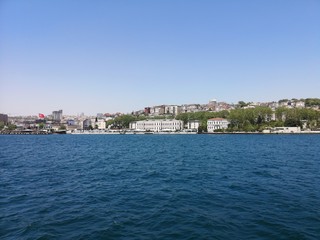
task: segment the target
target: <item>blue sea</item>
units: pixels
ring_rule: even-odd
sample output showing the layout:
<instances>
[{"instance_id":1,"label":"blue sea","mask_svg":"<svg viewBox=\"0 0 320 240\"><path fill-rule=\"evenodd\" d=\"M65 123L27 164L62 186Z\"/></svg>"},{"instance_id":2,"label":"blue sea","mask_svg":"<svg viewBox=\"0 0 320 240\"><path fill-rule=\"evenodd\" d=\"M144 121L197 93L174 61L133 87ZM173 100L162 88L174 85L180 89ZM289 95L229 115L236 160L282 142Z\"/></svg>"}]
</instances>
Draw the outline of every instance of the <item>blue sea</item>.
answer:
<instances>
[{"instance_id":1,"label":"blue sea","mask_svg":"<svg viewBox=\"0 0 320 240\"><path fill-rule=\"evenodd\" d=\"M0 239L224 239L320 239L320 135L42 135L8 136L0 135Z\"/></svg>"}]
</instances>

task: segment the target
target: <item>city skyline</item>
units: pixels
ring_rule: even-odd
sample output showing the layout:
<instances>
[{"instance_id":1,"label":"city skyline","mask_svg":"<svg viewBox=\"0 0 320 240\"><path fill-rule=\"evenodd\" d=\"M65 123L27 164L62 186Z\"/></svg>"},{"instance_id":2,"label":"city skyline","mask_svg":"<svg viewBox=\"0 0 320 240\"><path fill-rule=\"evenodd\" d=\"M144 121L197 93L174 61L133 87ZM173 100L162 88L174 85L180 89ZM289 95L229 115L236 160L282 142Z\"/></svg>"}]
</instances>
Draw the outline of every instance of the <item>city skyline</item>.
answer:
<instances>
[{"instance_id":1,"label":"city skyline","mask_svg":"<svg viewBox=\"0 0 320 240\"><path fill-rule=\"evenodd\" d=\"M320 2L312 0L302 1L270 1L266 2L242 1L219 2L213 1L171 1L151 2L145 1L101 2L89 3L85 1L69 2L61 1L45 2L35 1L4 1L0 4L0 112L12 115L34 115L40 113L50 114L54 110L62 109L67 114L85 113L90 116L100 112L122 112L126 113L149 106L164 104L206 103L212 98L231 103L240 101L267 102L282 99L319 97L320 81L320 32L318 28L320 24Z\"/></svg>"}]
</instances>

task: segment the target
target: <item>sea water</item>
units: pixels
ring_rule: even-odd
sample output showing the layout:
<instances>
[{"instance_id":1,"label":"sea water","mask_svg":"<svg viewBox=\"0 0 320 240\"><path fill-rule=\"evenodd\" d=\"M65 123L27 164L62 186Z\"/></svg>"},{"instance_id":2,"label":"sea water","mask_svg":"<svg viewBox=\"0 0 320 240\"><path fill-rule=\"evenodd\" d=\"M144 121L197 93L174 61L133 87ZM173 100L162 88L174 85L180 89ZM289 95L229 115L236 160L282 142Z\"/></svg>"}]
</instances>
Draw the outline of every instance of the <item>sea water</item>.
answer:
<instances>
[{"instance_id":1,"label":"sea water","mask_svg":"<svg viewBox=\"0 0 320 240\"><path fill-rule=\"evenodd\" d=\"M0 135L0 239L320 239L320 135L82 135L8 136Z\"/></svg>"}]
</instances>

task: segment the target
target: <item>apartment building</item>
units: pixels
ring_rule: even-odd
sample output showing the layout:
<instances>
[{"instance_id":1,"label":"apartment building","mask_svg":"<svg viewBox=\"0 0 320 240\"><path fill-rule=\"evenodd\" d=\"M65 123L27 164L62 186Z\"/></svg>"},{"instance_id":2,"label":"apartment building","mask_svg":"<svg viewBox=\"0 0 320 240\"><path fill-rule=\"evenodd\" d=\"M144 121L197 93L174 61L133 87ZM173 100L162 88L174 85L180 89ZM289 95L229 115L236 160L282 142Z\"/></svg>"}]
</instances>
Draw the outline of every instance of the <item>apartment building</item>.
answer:
<instances>
[{"instance_id":1,"label":"apartment building","mask_svg":"<svg viewBox=\"0 0 320 240\"><path fill-rule=\"evenodd\" d=\"M165 112L165 106L163 105L159 106L155 106L150 108L150 114L154 116L156 116L163 115Z\"/></svg>"},{"instance_id":2,"label":"apartment building","mask_svg":"<svg viewBox=\"0 0 320 240\"><path fill-rule=\"evenodd\" d=\"M59 122L63 119L62 118L63 111L61 110L57 111L53 111L52 114L53 121L55 121Z\"/></svg>"}]
</instances>

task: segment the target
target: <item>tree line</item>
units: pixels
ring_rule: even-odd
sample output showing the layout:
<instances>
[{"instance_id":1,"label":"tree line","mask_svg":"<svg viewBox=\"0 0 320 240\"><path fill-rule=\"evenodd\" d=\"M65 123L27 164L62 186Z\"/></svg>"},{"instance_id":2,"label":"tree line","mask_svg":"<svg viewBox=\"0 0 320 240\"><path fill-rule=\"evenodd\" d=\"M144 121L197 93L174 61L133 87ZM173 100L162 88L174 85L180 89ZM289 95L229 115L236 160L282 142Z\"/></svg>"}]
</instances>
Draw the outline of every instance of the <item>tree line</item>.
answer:
<instances>
[{"instance_id":1,"label":"tree line","mask_svg":"<svg viewBox=\"0 0 320 240\"><path fill-rule=\"evenodd\" d=\"M298 126L303 127L305 122L307 128L314 130L320 128L320 111L312 109L304 108L300 109L296 108L289 109L291 108L280 107L274 111L268 107L257 106L259 107L245 109L239 108L228 111L227 110L216 112L205 112L205 111L189 113L180 113L174 119L181 120L186 124L190 120L200 120L200 125L199 132L207 131L207 120L211 118L223 118L228 119L230 123L226 131L244 131L248 132L255 131L262 131L267 128L271 127L294 127ZM144 115L137 116L130 114L119 116L112 120L108 120L105 125L120 129L129 127L130 122L151 119L172 119L172 116L159 116L150 118Z\"/></svg>"},{"instance_id":2,"label":"tree line","mask_svg":"<svg viewBox=\"0 0 320 240\"><path fill-rule=\"evenodd\" d=\"M190 120L199 120L201 124L200 131L206 131L207 127L207 120L211 118L215 118L219 117L228 119L230 123L226 131L243 131L247 132L256 131L260 131L260 132L269 127L294 127L298 126L302 127L304 122L306 123L307 127L313 130L320 128L320 112L316 110L304 108L300 109L295 108L291 109L287 108L278 108L275 112L268 107L257 107L253 108L245 109L240 108L231 110L232 111L210 112L182 113L177 116L176 119L183 120L185 124Z\"/></svg>"}]
</instances>

